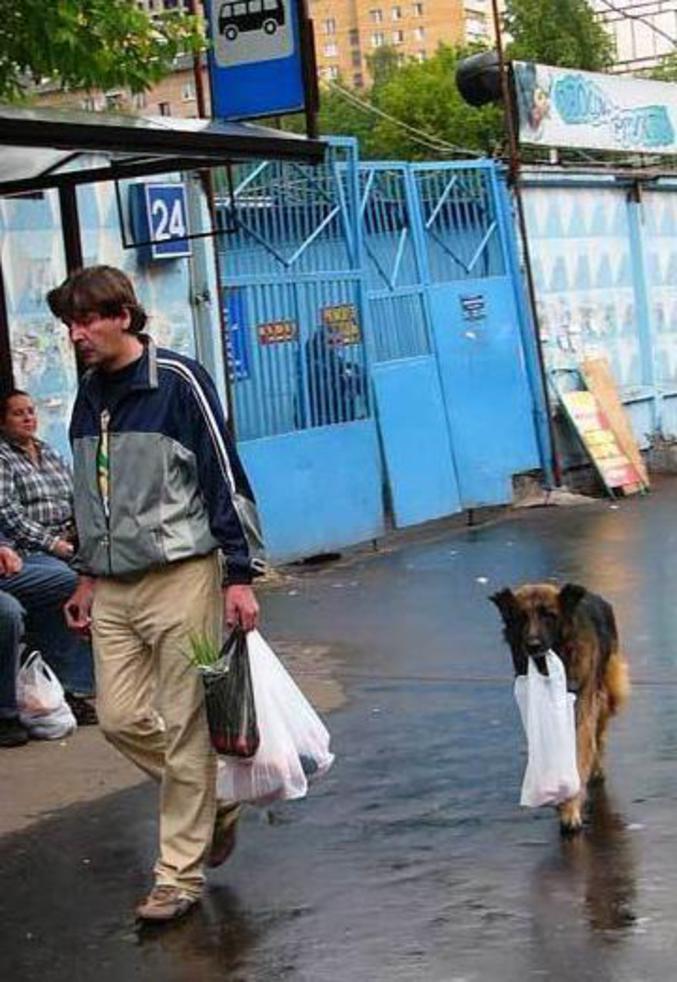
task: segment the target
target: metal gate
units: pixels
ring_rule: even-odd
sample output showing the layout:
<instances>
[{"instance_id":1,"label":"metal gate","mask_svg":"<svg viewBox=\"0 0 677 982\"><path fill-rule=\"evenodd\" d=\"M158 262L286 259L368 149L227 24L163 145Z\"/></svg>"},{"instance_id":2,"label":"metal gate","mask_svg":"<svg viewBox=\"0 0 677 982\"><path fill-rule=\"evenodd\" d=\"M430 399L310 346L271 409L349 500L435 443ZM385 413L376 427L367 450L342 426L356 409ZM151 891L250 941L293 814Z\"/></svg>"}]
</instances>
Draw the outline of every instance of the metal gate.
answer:
<instances>
[{"instance_id":1,"label":"metal gate","mask_svg":"<svg viewBox=\"0 0 677 982\"><path fill-rule=\"evenodd\" d=\"M236 169L230 189L224 184L220 206L232 234L224 237L220 258L237 438L259 500L270 558L285 560L334 549L378 536L384 527L384 500L390 501L395 525L411 525L466 509L511 501L513 473L540 466L519 299L520 289L507 197L493 162L424 165L367 163L357 166L354 141L335 139L325 164L318 169L273 161Z\"/></svg>"},{"instance_id":2,"label":"metal gate","mask_svg":"<svg viewBox=\"0 0 677 982\"><path fill-rule=\"evenodd\" d=\"M279 162L265 162L235 170L230 190L222 186L221 211L232 233L224 237L219 269L224 289L237 442L258 499L270 560L288 560L328 551L379 536L383 529L383 500L379 444L371 402L364 340L355 146L352 141L335 140L329 149L326 163L314 168Z\"/></svg>"},{"instance_id":3,"label":"metal gate","mask_svg":"<svg viewBox=\"0 0 677 982\"><path fill-rule=\"evenodd\" d=\"M534 387L529 382L518 300L521 287L515 263L512 225L497 166L488 160L471 164L360 165L361 207L371 329L374 389L396 524L411 524L466 508L503 503L512 500L512 474L540 466L535 424Z\"/></svg>"}]
</instances>

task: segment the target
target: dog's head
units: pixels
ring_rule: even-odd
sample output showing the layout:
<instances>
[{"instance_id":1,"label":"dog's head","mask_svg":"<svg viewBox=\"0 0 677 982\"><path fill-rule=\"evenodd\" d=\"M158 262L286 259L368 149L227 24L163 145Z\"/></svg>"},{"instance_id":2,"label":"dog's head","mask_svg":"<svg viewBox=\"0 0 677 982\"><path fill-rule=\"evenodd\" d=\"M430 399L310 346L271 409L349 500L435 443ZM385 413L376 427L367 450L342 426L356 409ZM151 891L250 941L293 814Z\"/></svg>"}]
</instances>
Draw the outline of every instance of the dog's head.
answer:
<instances>
[{"instance_id":1,"label":"dog's head","mask_svg":"<svg viewBox=\"0 0 677 982\"><path fill-rule=\"evenodd\" d=\"M554 584L543 583L522 585L514 591L506 588L491 596L490 600L497 606L504 622L504 637L511 649L516 674L522 675L527 673L529 658L534 658L540 671L545 673L545 655L550 648L559 652L562 640L566 635L573 613L586 592L583 587L573 584L567 584L561 588Z\"/></svg>"}]
</instances>

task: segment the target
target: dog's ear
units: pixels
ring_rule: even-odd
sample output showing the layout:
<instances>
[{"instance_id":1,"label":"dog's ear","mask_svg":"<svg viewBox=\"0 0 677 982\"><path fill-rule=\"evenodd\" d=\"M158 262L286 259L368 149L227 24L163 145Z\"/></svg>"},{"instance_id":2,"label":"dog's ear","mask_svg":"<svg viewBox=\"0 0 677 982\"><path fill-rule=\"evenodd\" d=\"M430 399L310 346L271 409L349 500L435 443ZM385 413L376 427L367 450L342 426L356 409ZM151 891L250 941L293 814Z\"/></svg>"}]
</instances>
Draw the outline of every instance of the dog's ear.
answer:
<instances>
[{"instance_id":1,"label":"dog's ear","mask_svg":"<svg viewBox=\"0 0 677 982\"><path fill-rule=\"evenodd\" d=\"M506 626L509 626L515 622L518 607L516 599L512 591L508 587L490 596L489 600L496 605L501 615Z\"/></svg>"},{"instance_id":2,"label":"dog's ear","mask_svg":"<svg viewBox=\"0 0 677 982\"><path fill-rule=\"evenodd\" d=\"M574 612L576 608L587 592L585 588L579 585L571 583L566 583L560 591L558 601L560 610L563 617L570 617Z\"/></svg>"}]
</instances>

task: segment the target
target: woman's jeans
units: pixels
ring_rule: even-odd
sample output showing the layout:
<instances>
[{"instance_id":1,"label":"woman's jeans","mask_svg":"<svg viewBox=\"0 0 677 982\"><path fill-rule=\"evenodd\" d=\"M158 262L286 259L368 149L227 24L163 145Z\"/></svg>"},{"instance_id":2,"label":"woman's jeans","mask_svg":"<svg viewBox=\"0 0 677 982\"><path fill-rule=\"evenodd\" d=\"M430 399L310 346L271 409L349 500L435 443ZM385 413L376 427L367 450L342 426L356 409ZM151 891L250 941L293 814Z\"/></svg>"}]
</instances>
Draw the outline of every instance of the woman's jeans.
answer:
<instances>
[{"instance_id":1,"label":"woman's jeans","mask_svg":"<svg viewBox=\"0 0 677 982\"><path fill-rule=\"evenodd\" d=\"M55 557L44 554L30 554L23 558L23 569L17 574L0 578L0 717L16 716L16 677L18 669L20 641L24 643L28 650L39 649L58 677L65 690L83 695L94 694L94 682L91 645L66 627L62 606L76 588L77 575L66 563Z\"/></svg>"}]
</instances>

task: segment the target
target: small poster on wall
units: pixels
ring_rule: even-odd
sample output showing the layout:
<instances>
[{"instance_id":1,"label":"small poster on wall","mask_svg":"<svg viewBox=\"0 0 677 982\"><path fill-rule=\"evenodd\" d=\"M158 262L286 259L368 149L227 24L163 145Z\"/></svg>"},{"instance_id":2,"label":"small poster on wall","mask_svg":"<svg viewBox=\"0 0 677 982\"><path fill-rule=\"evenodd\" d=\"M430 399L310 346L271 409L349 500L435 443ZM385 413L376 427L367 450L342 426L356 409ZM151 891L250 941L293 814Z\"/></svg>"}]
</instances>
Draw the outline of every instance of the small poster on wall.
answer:
<instances>
[{"instance_id":1,"label":"small poster on wall","mask_svg":"<svg viewBox=\"0 0 677 982\"><path fill-rule=\"evenodd\" d=\"M332 336L334 343L340 343L344 345L356 344L361 341L361 334L359 325L357 309L354 304L340 304L321 307L321 322L328 335Z\"/></svg>"},{"instance_id":2,"label":"small poster on wall","mask_svg":"<svg viewBox=\"0 0 677 982\"><path fill-rule=\"evenodd\" d=\"M297 338L298 330L296 322L289 320L281 320L279 321L269 322L257 325L257 329L259 344L263 345L267 345L292 342Z\"/></svg>"}]
</instances>

